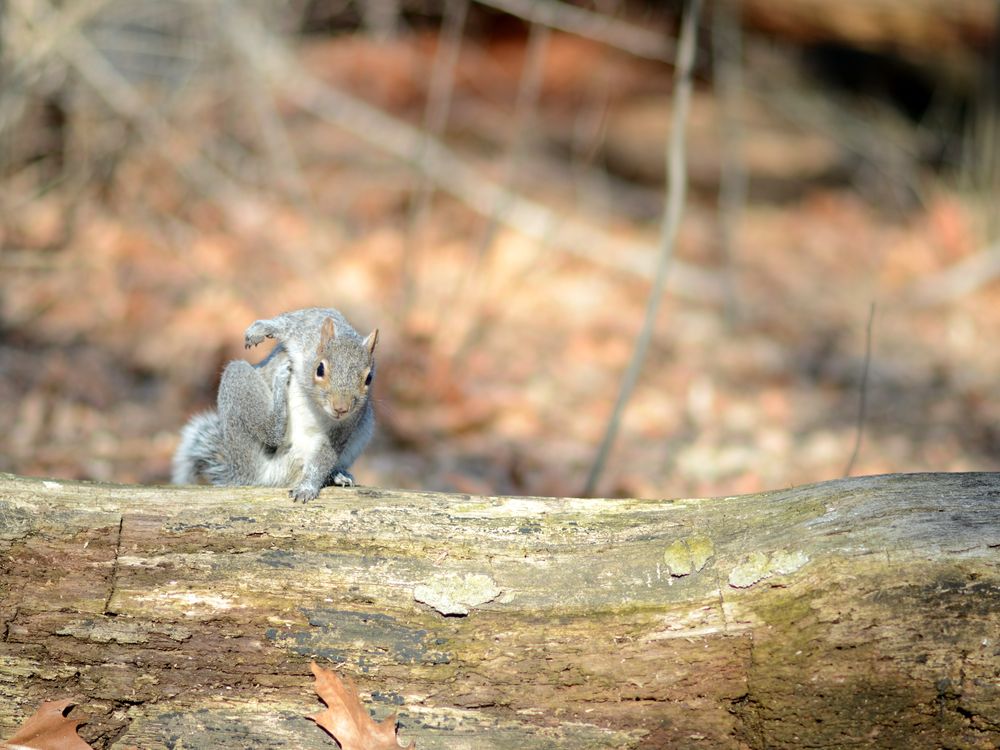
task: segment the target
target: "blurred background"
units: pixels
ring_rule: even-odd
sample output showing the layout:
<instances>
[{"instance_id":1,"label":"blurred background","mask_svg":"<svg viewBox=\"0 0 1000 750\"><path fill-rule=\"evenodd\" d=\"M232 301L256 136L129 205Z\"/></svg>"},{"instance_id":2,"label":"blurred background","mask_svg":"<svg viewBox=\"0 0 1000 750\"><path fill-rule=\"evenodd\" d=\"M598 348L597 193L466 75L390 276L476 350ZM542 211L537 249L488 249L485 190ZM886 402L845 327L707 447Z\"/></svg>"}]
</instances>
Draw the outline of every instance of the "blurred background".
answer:
<instances>
[{"instance_id":1,"label":"blurred background","mask_svg":"<svg viewBox=\"0 0 1000 750\"><path fill-rule=\"evenodd\" d=\"M665 159L682 3L647 0L8 0L0 3L0 470L31 475L147 483L166 482L179 429L193 412L213 406L219 375L229 358L262 359L267 347L244 353L241 333L254 319L313 304L338 307L363 334L379 326L378 434L354 472L363 484L476 493L574 495L582 492L635 345L650 288L665 197ZM1000 469L1000 54L1000 3L985 0L716 0L701 8L687 144L689 189L675 255L646 361L596 493L655 497L741 493L864 473Z\"/></svg>"}]
</instances>

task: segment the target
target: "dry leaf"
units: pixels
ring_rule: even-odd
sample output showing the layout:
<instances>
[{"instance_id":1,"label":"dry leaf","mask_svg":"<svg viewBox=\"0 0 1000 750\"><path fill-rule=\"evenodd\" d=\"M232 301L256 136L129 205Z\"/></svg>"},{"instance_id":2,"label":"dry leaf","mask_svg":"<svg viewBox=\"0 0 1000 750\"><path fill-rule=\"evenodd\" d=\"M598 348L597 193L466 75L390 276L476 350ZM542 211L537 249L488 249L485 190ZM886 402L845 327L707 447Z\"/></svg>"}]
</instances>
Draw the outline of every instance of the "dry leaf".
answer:
<instances>
[{"instance_id":1,"label":"dry leaf","mask_svg":"<svg viewBox=\"0 0 1000 750\"><path fill-rule=\"evenodd\" d=\"M344 750L398 750L399 746L396 737L396 718L395 713L376 725L358 697L357 689L350 680L342 681L335 672L323 669L313 662L311 668L316 680L315 691L327 706L325 710L313 716L308 717L332 735ZM415 742L411 742L405 750L415 750Z\"/></svg>"},{"instance_id":2,"label":"dry leaf","mask_svg":"<svg viewBox=\"0 0 1000 750\"><path fill-rule=\"evenodd\" d=\"M91 746L78 737L76 728L85 721L81 719L72 719L65 716L74 705L72 700L67 700L45 702L39 708L23 725L14 736L8 739L2 747L7 748L29 748L33 750L92 750Z\"/></svg>"}]
</instances>

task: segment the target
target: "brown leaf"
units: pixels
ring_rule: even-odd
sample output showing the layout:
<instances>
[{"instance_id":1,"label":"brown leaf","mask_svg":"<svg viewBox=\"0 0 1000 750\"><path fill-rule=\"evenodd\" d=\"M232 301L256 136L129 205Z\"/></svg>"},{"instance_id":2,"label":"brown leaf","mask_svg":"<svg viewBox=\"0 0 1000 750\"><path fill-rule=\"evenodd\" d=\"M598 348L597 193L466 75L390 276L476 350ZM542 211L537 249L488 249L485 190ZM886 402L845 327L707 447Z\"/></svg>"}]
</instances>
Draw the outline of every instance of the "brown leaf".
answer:
<instances>
[{"instance_id":1,"label":"brown leaf","mask_svg":"<svg viewBox=\"0 0 1000 750\"><path fill-rule=\"evenodd\" d=\"M72 700L67 700L45 702L39 708L22 726L14 736L8 739L3 747L14 746L36 750L92 750L91 746L78 737L76 730L80 724L85 723L83 719L72 719L65 716L74 705Z\"/></svg>"},{"instance_id":2,"label":"brown leaf","mask_svg":"<svg viewBox=\"0 0 1000 750\"><path fill-rule=\"evenodd\" d=\"M310 666L316 679L315 691L327 706L325 710L309 718L331 734L344 750L398 750L399 746L396 737L396 718L395 713L376 725L359 699L357 689L349 679L342 681L334 671L322 669L314 661ZM415 750L415 741L404 750Z\"/></svg>"}]
</instances>

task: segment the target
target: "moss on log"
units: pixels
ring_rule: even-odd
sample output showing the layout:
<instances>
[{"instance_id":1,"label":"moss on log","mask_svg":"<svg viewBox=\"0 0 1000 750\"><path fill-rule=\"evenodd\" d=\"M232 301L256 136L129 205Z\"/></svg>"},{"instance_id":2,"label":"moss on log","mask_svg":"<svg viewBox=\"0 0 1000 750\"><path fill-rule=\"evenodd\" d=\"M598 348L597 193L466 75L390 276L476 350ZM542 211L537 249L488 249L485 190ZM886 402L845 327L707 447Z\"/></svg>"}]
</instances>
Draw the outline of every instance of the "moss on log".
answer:
<instances>
[{"instance_id":1,"label":"moss on log","mask_svg":"<svg viewBox=\"0 0 1000 750\"><path fill-rule=\"evenodd\" d=\"M80 732L97 747L183 748L330 748L336 745L304 716L317 710L307 663L316 660L354 678L379 718L398 709L401 738L421 748L801 748L805 747L996 748L1000 743L1000 474L926 474L858 478L742 497L670 500L473 497L364 488L327 490L313 503L297 506L278 490L115 486L0 476L0 736L6 736L44 700L74 696L92 720Z\"/></svg>"}]
</instances>

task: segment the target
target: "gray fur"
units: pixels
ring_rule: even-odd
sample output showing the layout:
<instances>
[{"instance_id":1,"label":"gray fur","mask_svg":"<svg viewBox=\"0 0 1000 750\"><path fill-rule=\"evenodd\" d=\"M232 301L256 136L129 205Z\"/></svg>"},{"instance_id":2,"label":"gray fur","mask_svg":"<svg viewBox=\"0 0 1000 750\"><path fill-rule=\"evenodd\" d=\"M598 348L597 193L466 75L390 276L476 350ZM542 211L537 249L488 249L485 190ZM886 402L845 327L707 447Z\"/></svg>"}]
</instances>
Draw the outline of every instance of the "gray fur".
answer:
<instances>
[{"instance_id":1,"label":"gray fur","mask_svg":"<svg viewBox=\"0 0 1000 750\"><path fill-rule=\"evenodd\" d=\"M292 497L303 502L315 498L324 485L353 486L354 480L348 469L366 447L374 430L374 414L365 375L375 373L373 353L378 331L363 339L337 310L330 308L309 308L254 322L244 334L247 349L270 337L280 342L264 361L255 366L241 360L229 363L220 382L216 411L195 416L183 430L181 442L174 458L173 482L188 483L200 480L223 485L293 486ZM322 378L316 373L322 361Z\"/></svg>"},{"instance_id":2,"label":"gray fur","mask_svg":"<svg viewBox=\"0 0 1000 750\"><path fill-rule=\"evenodd\" d=\"M226 484L222 481L225 472L219 472L224 465L222 427L216 411L208 411L193 416L181 431L181 440L173 457L172 468L172 483L177 484L194 484L204 480L216 484Z\"/></svg>"}]
</instances>

